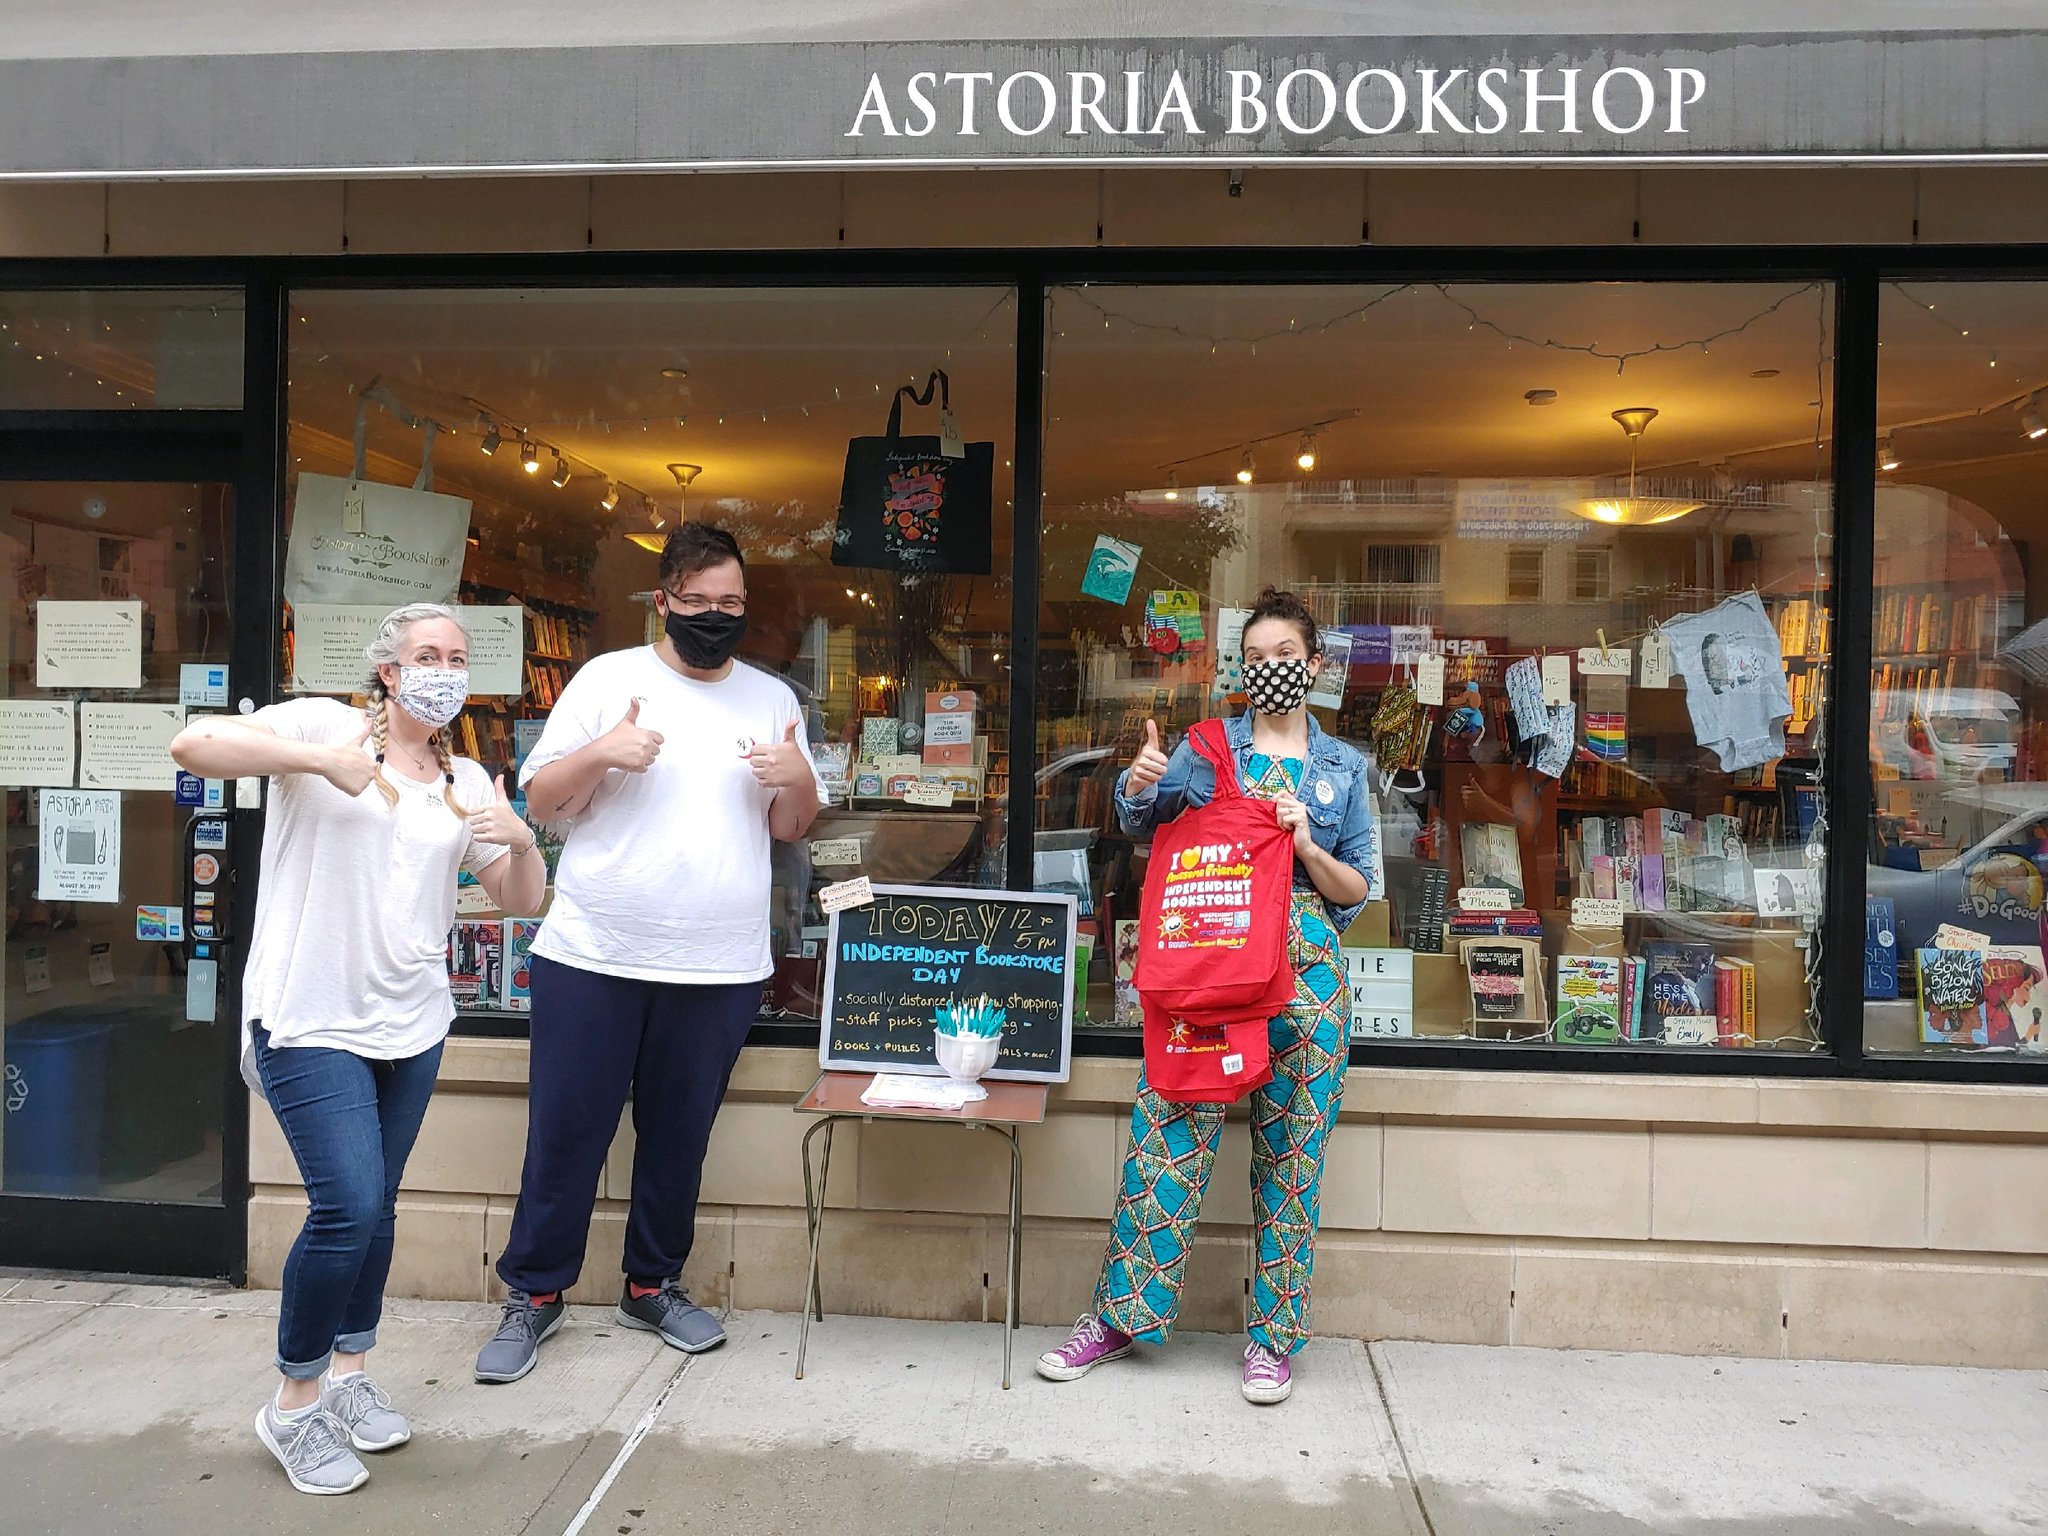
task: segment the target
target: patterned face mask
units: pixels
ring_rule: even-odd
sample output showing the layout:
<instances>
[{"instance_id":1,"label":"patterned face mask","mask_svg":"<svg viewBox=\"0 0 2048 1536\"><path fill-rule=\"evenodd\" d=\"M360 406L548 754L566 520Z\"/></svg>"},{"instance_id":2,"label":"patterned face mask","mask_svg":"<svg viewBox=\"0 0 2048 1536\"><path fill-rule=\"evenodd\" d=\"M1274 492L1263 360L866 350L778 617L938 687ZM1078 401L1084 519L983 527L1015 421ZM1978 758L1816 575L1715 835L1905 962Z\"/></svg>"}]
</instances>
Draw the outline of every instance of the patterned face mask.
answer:
<instances>
[{"instance_id":1,"label":"patterned face mask","mask_svg":"<svg viewBox=\"0 0 2048 1536\"><path fill-rule=\"evenodd\" d=\"M468 696L469 682L467 669L417 666L401 666L399 687L396 692L397 702L415 719L436 729L446 726L463 710Z\"/></svg>"},{"instance_id":2,"label":"patterned face mask","mask_svg":"<svg viewBox=\"0 0 2048 1536\"><path fill-rule=\"evenodd\" d=\"M1307 698L1311 685L1308 662L1301 658L1248 662L1243 668L1243 687L1249 703L1258 712L1270 715L1284 715L1298 709Z\"/></svg>"}]
</instances>

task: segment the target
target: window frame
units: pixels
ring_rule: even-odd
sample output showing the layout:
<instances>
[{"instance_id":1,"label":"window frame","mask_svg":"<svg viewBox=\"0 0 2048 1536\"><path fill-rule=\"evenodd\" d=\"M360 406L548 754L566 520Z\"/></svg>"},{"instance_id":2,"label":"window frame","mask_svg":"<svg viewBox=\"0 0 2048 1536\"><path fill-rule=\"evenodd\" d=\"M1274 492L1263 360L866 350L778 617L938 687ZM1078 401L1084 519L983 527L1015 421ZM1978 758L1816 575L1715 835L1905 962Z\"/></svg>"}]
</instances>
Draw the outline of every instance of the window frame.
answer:
<instances>
[{"instance_id":1,"label":"window frame","mask_svg":"<svg viewBox=\"0 0 2048 1536\"><path fill-rule=\"evenodd\" d=\"M0 259L0 288L240 287L246 290L245 391L236 419L245 457L238 493L241 570L268 587L269 627L235 637L242 691L275 694L275 658L257 659L280 622L287 298L296 289L689 286L940 286L1003 283L1017 290L1011 750L1013 783L1028 782L1036 770L1038 544L1043 478L1043 390L1050 288L1069 283L1328 285L1397 282L1827 281L1834 286L1834 660L1840 677L1867 676L1870 658L1879 294L1885 281L2048 280L2048 246L1500 247L770 251L371 256ZM1873 795L1861 753L1831 753L1826 783L1830 839L1821 940L1826 1048L1810 1054L1739 1052L1666 1053L1428 1043L1353 1045L1354 1063L1390 1068L1764 1078L1828 1078L2048 1086L2048 1061L1937 1055L1865 1055L1860 972L1865 850L1850 833L1868 823ZM121 421L81 422L75 413L0 412L0 474L50 429L150 430L153 412L120 412ZM1868 689L1830 688L1825 727L1834 742L1868 739ZM1135 1037L1076 1028L1077 1054L1138 1055ZM813 1047L814 1025L758 1024L749 1043ZM1029 839L1011 838L1009 885L1029 884ZM517 1023L474 1033L523 1036Z\"/></svg>"}]
</instances>

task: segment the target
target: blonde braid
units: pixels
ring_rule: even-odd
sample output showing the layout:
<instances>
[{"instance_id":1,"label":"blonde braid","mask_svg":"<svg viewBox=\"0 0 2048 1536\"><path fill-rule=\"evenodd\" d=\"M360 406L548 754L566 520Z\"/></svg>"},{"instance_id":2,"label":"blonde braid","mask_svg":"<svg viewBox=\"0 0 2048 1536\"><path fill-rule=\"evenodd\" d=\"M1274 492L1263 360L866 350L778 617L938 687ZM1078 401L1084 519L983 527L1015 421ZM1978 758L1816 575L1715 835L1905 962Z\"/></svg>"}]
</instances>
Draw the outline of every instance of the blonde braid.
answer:
<instances>
[{"instance_id":1,"label":"blonde braid","mask_svg":"<svg viewBox=\"0 0 2048 1536\"><path fill-rule=\"evenodd\" d=\"M365 707L370 720L371 740L376 765L373 780L389 806L395 808L399 802L398 790L385 778L384 766L388 734L386 715L387 703L387 692L381 680L373 677L367 689L368 701Z\"/></svg>"},{"instance_id":2,"label":"blonde braid","mask_svg":"<svg viewBox=\"0 0 2048 1536\"><path fill-rule=\"evenodd\" d=\"M455 792L455 780L450 736L447 728L443 727L433 734L432 741L437 761L444 775L445 782L444 797L449 808L457 817L466 819L469 813L458 801Z\"/></svg>"}]
</instances>

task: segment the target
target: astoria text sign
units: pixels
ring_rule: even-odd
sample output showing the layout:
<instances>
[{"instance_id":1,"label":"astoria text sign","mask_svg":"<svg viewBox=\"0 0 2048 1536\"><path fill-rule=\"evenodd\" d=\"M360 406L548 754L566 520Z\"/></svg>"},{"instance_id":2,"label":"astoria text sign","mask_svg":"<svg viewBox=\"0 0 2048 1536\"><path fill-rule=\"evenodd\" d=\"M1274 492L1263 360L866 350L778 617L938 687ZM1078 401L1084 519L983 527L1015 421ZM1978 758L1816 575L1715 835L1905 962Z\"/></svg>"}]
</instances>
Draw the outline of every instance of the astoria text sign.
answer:
<instances>
[{"instance_id":1,"label":"astoria text sign","mask_svg":"<svg viewBox=\"0 0 2048 1536\"><path fill-rule=\"evenodd\" d=\"M314 50L295 51L283 6L243 53L177 51L173 35L140 56L0 58L0 178L389 173L958 164L1584 162L2048 160L2048 23L2022 30L1818 31L1743 34L1093 38L1089 37L750 40L744 19L719 21L716 40L691 41L688 8L675 8L674 41L578 42L579 17L568 14L547 47L412 45L342 7ZM857 28L856 8L817 7L819 33ZM928 6L925 19L944 30L951 8ZM1189 5L1189 26L1222 10Z\"/></svg>"},{"instance_id":2,"label":"astoria text sign","mask_svg":"<svg viewBox=\"0 0 2048 1536\"><path fill-rule=\"evenodd\" d=\"M1258 141L1275 137L1308 147L1329 137L1375 140L1398 134L1484 140L1581 136L1592 130L1619 139L1688 136L1688 115L1709 93L1708 71L1695 66L1523 67L1295 66L1278 75L1255 67L1200 71L1193 86L1182 69L1071 70L1056 76L1041 70L927 69L894 80L872 72L844 137L1044 140L1058 138L1187 142L1216 138Z\"/></svg>"}]
</instances>

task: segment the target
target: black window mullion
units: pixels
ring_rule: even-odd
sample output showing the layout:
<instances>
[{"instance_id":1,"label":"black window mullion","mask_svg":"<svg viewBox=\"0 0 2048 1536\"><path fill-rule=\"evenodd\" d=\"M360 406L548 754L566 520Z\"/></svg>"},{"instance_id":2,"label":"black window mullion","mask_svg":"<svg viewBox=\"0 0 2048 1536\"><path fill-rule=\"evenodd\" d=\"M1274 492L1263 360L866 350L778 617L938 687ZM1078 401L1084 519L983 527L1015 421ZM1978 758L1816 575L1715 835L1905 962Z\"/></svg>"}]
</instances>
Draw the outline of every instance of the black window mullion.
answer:
<instances>
[{"instance_id":1,"label":"black window mullion","mask_svg":"<svg viewBox=\"0 0 2048 1536\"><path fill-rule=\"evenodd\" d=\"M1043 405L1047 291L1042 275L1027 271L1017 282L1016 366L1012 528L1012 615L1009 651L1009 775L1006 808L1006 886L1014 891L1033 889L1035 845L1039 630L1042 559Z\"/></svg>"},{"instance_id":2,"label":"black window mullion","mask_svg":"<svg viewBox=\"0 0 2048 1536\"><path fill-rule=\"evenodd\" d=\"M1874 499L1876 486L1879 295L1875 268L1861 264L1845 272L1838 286L1836 324L1833 586L1834 642L1826 708L1827 752L1824 794L1828 827L1821 1000L1827 1039L1846 1072L1859 1072L1864 1062L1863 957L1868 830L1874 800L1868 753L1874 568Z\"/></svg>"}]
</instances>

